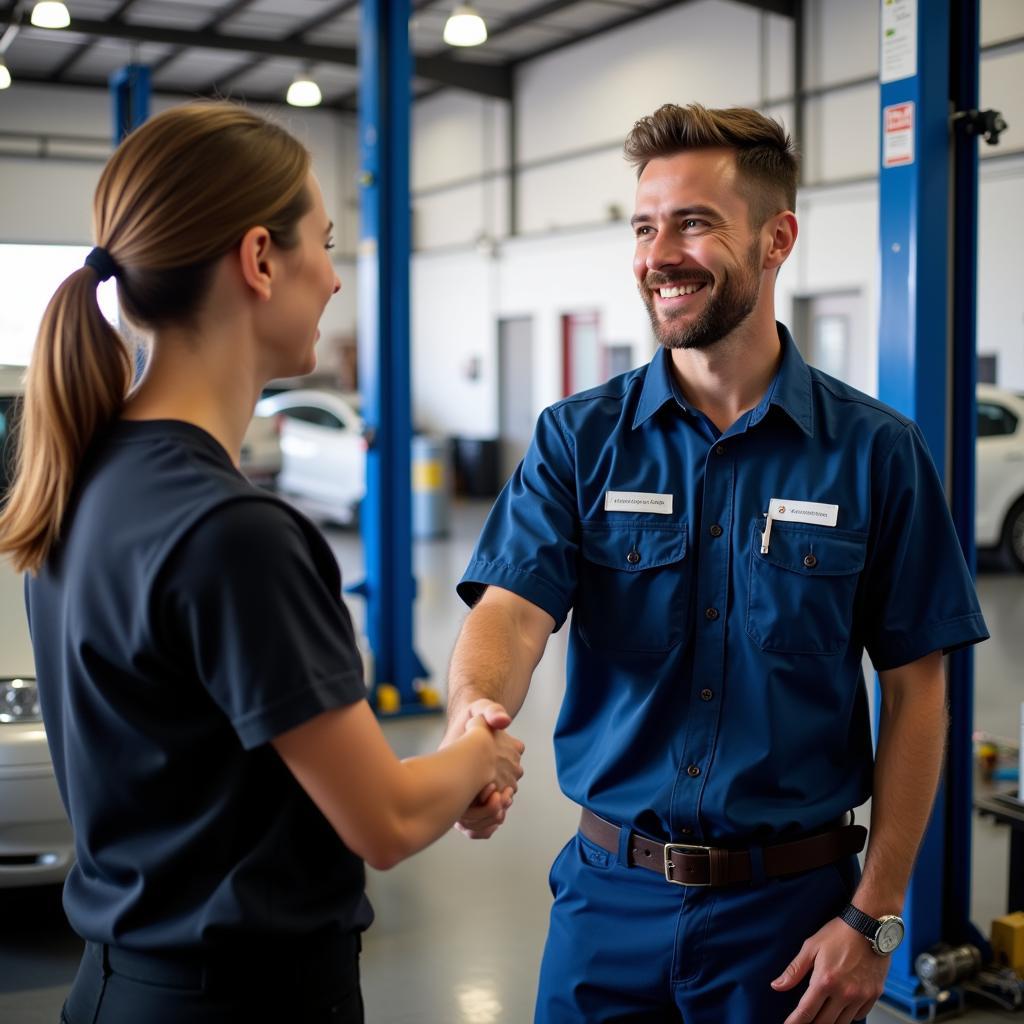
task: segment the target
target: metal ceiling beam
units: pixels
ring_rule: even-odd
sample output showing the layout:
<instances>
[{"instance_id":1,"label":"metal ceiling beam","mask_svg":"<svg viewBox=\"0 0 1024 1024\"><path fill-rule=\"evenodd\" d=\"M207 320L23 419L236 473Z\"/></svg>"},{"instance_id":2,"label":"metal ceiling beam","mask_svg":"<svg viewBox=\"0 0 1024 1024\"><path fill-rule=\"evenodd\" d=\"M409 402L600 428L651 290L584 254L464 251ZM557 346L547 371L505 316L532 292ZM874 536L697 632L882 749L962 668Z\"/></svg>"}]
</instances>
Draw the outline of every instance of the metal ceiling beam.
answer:
<instances>
[{"instance_id":1,"label":"metal ceiling beam","mask_svg":"<svg viewBox=\"0 0 1024 1024\"><path fill-rule=\"evenodd\" d=\"M216 31L215 26L255 0L239 0L196 31L119 21L117 17L138 0L125 0L111 19L101 20L73 17L68 31L92 37L49 76L19 75L23 80L80 85L88 83L64 79L68 70L99 39L108 38L143 43L164 43L179 49L156 63L158 70L185 49L194 48L260 54L256 59L226 74L200 92L221 93L227 85L272 57L288 57L308 63L319 63L358 67L358 53L354 47L322 46L306 42L302 37L357 6L360 0L339 0L316 16L303 22L282 40L237 36ZM454 87L489 96L506 99L511 96L511 74L505 66L452 60L442 57L414 58L414 72L419 77L431 79L441 85ZM0 10L0 27L21 25L22 19L17 0L10 0ZM424 10L439 0L415 0L414 12Z\"/></svg>"},{"instance_id":2,"label":"metal ceiling beam","mask_svg":"<svg viewBox=\"0 0 1024 1024\"><path fill-rule=\"evenodd\" d=\"M561 11L580 2L580 0L548 0L513 17L488 30L488 40L493 39L522 27L534 24L543 18ZM571 31L566 33L572 35Z\"/></svg>"},{"instance_id":3,"label":"metal ceiling beam","mask_svg":"<svg viewBox=\"0 0 1024 1024\"><path fill-rule=\"evenodd\" d=\"M488 27L488 42L525 25L529 25L538 19L560 11L582 0L547 0L549 1L513 17L493 28ZM447 67L466 66L461 62L440 55L448 51L443 49L429 57L417 59L417 74L419 74L419 63L425 60L441 62ZM348 111L356 108L358 97L357 91L352 91L337 101ZM436 0L422 0L415 11L423 9L438 1ZM512 81L510 75L508 93L497 98L512 99ZM506 65L493 65L504 70L509 69L514 61ZM566 43L574 41L576 37L567 36ZM428 95L433 95L437 90L429 90ZM420 77L431 78L429 74ZM439 85L445 85L438 78Z\"/></svg>"},{"instance_id":4,"label":"metal ceiling beam","mask_svg":"<svg viewBox=\"0 0 1024 1024\"><path fill-rule=\"evenodd\" d=\"M236 36L211 30L184 30L169 27L97 20L72 17L69 31L99 38L113 38L139 42L164 43L176 46L293 58L308 63L338 64L353 67L358 65L357 48L315 45L293 38L282 40ZM447 85L505 99L510 95L511 79L508 70L499 66L450 62L435 58L416 58L415 74ZM9 9L0 19L0 24L10 23L15 19Z\"/></svg>"},{"instance_id":5,"label":"metal ceiling beam","mask_svg":"<svg viewBox=\"0 0 1024 1024\"><path fill-rule=\"evenodd\" d=\"M256 0L236 0L225 8L220 9L215 15L200 26L200 30L207 30L214 29L229 19L252 5ZM187 51L186 47L174 47L171 51L150 66L151 74L155 76L158 72Z\"/></svg>"},{"instance_id":6,"label":"metal ceiling beam","mask_svg":"<svg viewBox=\"0 0 1024 1024\"><path fill-rule=\"evenodd\" d=\"M305 34L348 12L359 4L360 0L341 0L321 13L300 23L298 27L283 38L287 41L301 41ZM223 76L210 84L209 89L216 88L222 92L239 78L263 65L267 58L262 56L256 58Z\"/></svg>"},{"instance_id":7,"label":"metal ceiling beam","mask_svg":"<svg viewBox=\"0 0 1024 1024\"><path fill-rule=\"evenodd\" d=\"M753 7L762 11L793 19L797 16L800 5L800 0L736 0L736 2Z\"/></svg>"},{"instance_id":8,"label":"metal ceiling beam","mask_svg":"<svg viewBox=\"0 0 1024 1024\"><path fill-rule=\"evenodd\" d=\"M355 8L359 6L360 0L340 0L319 14L307 19L289 34L289 38L298 38L303 36Z\"/></svg>"},{"instance_id":9,"label":"metal ceiling beam","mask_svg":"<svg viewBox=\"0 0 1024 1024\"><path fill-rule=\"evenodd\" d=\"M51 81L58 82L69 69L96 45L97 40L90 39L77 47L50 75ZM119 7L105 20L116 21L138 0L123 0Z\"/></svg>"},{"instance_id":10,"label":"metal ceiling beam","mask_svg":"<svg viewBox=\"0 0 1024 1024\"><path fill-rule=\"evenodd\" d=\"M214 90L177 89L171 88L155 89L152 94L185 100L194 100L198 98L223 99L222 94ZM60 82L61 86L110 94L109 86L105 83L79 78L70 78ZM247 98L250 102L271 105L281 105L283 101L280 92L268 93L248 93ZM54 86L47 74L19 71L17 77L18 82ZM342 106L340 99L331 101L325 100L317 109L325 109L344 114L354 113L349 107Z\"/></svg>"},{"instance_id":11,"label":"metal ceiling beam","mask_svg":"<svg viewBox=\"0 0 1024 1024\"><path fill-rule=\"evenodd\" d=\"M590 30L575 33L567 39L524 55L506 65L510 70L520 64L551 53L584 40L621 28L645 18L672 8L682 6L690 0L665 0L650 7L636 9L636 13L605 23ZM788 17L795 17L797 5L802 0L737 0L737 2L766 12ZM523 17L528 21L541 16L537 7L531 12L526 12ZM565 5L566 0L557 0L558 4ZM492 37L500 32L500 28L492 33ZM554 3L547 6L557 7Z\"/></svg>"},{"instance_id":12,"label":"metal ceiling beam","mask_svg":"<svg viewBox=\"0 0 1024 1024\"><path fill-rule=\"evenodd\" d=\"M199 49L215 49L223 51L265 54L269 56L281 56L335 63L355 64L356 49L321 46L290 40L277 40L258 37L236 36L212 30L187 30L164 26L123 22L110 23L98 20L73 17L67 31L100 38L112 38L132 41L168 44Z\"/></svg>"},{"instance_id":13,"label":"metal ceiling beam","mask_svg":"<svg viewBox=\"0 0 1024 1024\"><path fill-rule=\"evenodd\" d=\"M442 84L493 97L508 99L511 95L511 75L501 66L462 61L458 62L436 56L414 57L414 72L418 77L427 78ZM304 44L304 36L359 5L359 0L343 0L320 14L304 22L284 39L288 44ZM260 67L265 61L266 57L259 57L220 77L209 86L222 91L239 79ZM344 48L331 48L334 53L344 52L345 59L335 59L330 63L340 63L350 66L358 66L357 50ZM417 13L438 2L438 0L419 0L413 6L413 14Z\"/></svg>"}]
</instances>

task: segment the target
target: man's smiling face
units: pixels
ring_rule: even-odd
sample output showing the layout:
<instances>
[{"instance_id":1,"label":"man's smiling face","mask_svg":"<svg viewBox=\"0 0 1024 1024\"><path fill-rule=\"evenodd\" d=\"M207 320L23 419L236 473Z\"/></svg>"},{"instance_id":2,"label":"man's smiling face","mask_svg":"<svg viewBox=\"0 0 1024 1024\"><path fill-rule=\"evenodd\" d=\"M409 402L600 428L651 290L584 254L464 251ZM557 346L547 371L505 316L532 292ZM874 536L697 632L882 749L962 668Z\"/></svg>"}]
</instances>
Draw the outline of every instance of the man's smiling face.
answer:
<instances>
[{"instance_id":1,"label":"man's smiling face","mask_svg":"<svg viewBox=\"0 0 1024 1024\"><path fill-rule=\"evenodd\" d=\"M748 201L740 190L734 152L727 149L699 149L650 160L640 176L636 196L636 211L631 221L635 236L634 274L658 341L667 348L706 348L732 332L752 313L757 304L763 274L760 230L751 229Z\"/></svg>"}]
</instances>

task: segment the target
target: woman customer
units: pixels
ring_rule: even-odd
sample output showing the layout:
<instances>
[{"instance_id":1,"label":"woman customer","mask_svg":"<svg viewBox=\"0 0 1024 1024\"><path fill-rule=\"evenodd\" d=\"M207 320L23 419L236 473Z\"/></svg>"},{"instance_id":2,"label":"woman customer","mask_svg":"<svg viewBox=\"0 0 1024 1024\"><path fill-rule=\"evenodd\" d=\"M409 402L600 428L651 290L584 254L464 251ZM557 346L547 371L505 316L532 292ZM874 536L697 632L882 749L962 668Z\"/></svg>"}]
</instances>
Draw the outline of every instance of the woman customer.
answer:
<instances>
[{"instance_id":1,"label":"woman customer","mask_svg":"<svg viewBox=\"0 0 1024 1024\"><path fill-rule=\"evenodd\" d=\"M283 129L236 105L209 102L173 108L144 124L119 146L102 172L94 199L95 250L59 288L46 311L28 371L16 479L0 518L0 551L28 574L27 601L43 712L60 790L74 828L77 859L65 885L65 911L87 948L61 1018L71 1024L260 1021L363 1021L358 975L359 936L373 918L364 893L364 860L385 869L440 837L485 786L494 805L507 806L517 782L522 745L503 731L509 719L483 703L467 736L435 755L398 761L370 710L336 562L320 533L291 507L250 485L237 470L243 434L265 382L312 371L317 325L328 299L340 288L329 254L332 229L307 151ZM134 355L100 313L95 289L115 277L123 314L152 338L145 374L133 385Z\"/></svg>"}]
</instances>

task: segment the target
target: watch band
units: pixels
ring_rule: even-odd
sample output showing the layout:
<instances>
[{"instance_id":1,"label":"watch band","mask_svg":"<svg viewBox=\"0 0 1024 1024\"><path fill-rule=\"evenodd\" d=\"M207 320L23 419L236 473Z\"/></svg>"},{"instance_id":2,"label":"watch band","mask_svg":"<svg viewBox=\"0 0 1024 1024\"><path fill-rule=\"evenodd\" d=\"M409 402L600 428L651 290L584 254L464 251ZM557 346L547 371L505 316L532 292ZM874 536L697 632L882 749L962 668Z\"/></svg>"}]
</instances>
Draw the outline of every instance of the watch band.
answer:
<instances>
[{"instance_id":1,"label":"watch band","mask_svg":"<svg viewBox=\"0 0 1024 1024\"><path fill-rule=\"evenodd\" d=\"M840 916L847 924L870 939L875 938L880 926L880 922L874 918L861 911L851 903L845 907Z\"/></svg>"}]
</instances>

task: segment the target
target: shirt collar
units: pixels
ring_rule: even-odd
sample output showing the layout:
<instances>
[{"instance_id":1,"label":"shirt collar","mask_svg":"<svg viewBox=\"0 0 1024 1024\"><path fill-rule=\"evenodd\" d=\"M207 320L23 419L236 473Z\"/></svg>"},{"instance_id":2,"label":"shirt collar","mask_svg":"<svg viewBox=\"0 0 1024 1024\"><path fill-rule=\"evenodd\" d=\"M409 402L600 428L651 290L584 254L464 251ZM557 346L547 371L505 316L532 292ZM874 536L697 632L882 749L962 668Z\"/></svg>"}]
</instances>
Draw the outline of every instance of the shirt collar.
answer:
<instances>
[{"instance_id":1,"label":"shirt collar","mask_svg":"<svg viewBox=\"0 0 1024 1024\"><path fill-rule=\"evenodd\" d=\"M663 347L659 347L648 367L633 423L633 430L643 424L670 400L674 400L686 412L692 411L677 393L671 367L669 350Z\"/></svg>"},{"instance_id":2,"label":"shirt collar","mask_svg":"<svg viewBox=\"0 0 1024 1024\"><path fill-rule=\"evenodd\" d=\"M777 329L782 348L782 361L776 375L762 400L749 416L748 427L761 421L772 405L778 406L810 437L814 437L813 406L811 396L811 379L810 370L800 354L790 333L784 325L777 322ZM678 393L671 367L671 356L668 349L659 348L648 367L633 423L633 430L643 424L670 400L674 400L684 412L690 413L694 411Z\"/></svg>"}]
</instances>

